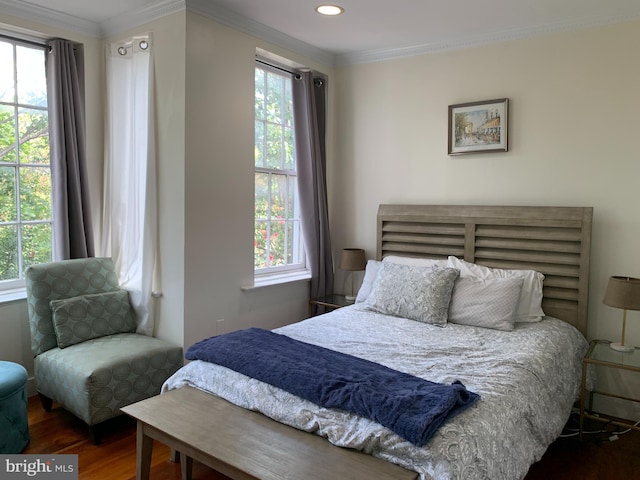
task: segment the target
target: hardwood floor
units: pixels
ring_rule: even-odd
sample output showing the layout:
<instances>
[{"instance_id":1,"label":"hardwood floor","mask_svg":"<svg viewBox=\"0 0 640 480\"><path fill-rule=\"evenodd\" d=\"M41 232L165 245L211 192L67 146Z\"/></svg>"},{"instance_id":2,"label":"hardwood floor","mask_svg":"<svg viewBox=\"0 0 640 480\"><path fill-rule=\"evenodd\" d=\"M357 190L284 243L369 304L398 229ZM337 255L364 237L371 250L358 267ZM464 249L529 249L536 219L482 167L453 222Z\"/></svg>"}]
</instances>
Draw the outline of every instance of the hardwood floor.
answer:
<instances>
[{"instance_id":1,"label":"hardwood floor","mask_svg":"<svg viewBox=\"0 0 640 480\"><path fill-rule=\"evenodd\" d=\"M78 462L79 480L135 480L136 466L136 422L131 418L124 415L105 422L101 431L102 440L99 445L94 445L90 439L88 427L73 415L55 405L50 414L44 411L37 396L29 398L28 407L30 441L27 447L22 453L29 454L78 454ZM158 442L154 442L150 479L157 480L177 480L181 479L179 463L170 462L170 448ZM194 461L193 480L229 480L224 476L216 473Z\"/></svg>"},{"instance_id":2,"label":"hardwood floor","mask_svg":"<svg viewBox=\"0 0 640 480\"><path fill-rule=\"evenodd\" d=\"M78 454L79 480L135 480L136 426L132 419L124 415L105 423L100 444L96 446L91 441L85 424L64 410L56 407L49 414L43 410L37 397L30 397L29 402L30 443L23 453ZM609 441L610 433L588 434L581 443L576 436L559 439L549 447L542 460L532 466L525 480L586 480L638 478L640 470L640 432L630 431L615 441ZM151 480L180 480L180 464L169 462L170 450L164 445L155 441L151 469ZM216 473L194 461L193 480L228 480L225 476ZM589 425L587 429L598 430L602 428L602 424Z\"/></svg>"}]
</instances>

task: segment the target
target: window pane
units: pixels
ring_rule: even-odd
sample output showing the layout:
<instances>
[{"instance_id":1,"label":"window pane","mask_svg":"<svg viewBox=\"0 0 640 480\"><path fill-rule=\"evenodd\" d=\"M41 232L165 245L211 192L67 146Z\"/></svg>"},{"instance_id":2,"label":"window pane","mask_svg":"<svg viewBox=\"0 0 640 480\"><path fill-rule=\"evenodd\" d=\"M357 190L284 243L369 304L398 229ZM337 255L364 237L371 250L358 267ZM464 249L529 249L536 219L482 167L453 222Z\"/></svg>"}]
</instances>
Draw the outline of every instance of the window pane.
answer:
<instances>
[{"instance_id":1,"label":"window pane","mask_svg":"<svg viewBox=\"0 0 640 480\"><path fill-rule=\"evenodd\" d=\"M304 250L303 239L300 221L294 220L289 223L291 230L291 234L292 256L292 263L299 263L303 261L303 254Z\"/></svg>"},{"instance_id":2,"label":"window pane","mask_svg":"<svg viewBox=\"0 0 640 480\"><path fill-rule=\"evenodd\" d=\"M264 124L262 121L256 120L255 125L255 167L263 167L264 165L265 134L264 129Z\"/></svg>"},{"instance_id":3,"label":"window pane","mask_svg":"<svg viewBox=\"0 0 640 480\"><path fill-rule=\"evenodd\" d=\"M15 100L14 77L14 69L13 44L0 40L0 65L3 65L0 69L0 101L13 103Z\"/></svg>"},{"instance_id":4,"label":"window pane","mask_svg":"<svg viewBox=\"0 0 640 480\"><path fill-rule=\"evenodd\" d=\"M294 134L293 129L289 128L284 128L284 143L283 147L284 157L284 169L289 170L295 171L294 143Z\"/></svg>"},{"instance_id":5,"label":"window pane","mask_svg":"<svg viewBox=\"0 0 640 480\"><path fill-rule=\"evenodd\" d=\"M51 184L50 171L48 168L28 167L24 167L20 169L20 192L21 220L26 221L43 220L47 220L51 219Z\"/></svg>"},{"instance_id":6,"label":"window pane","mask_svg":"<svg viewBox=\"0 0 640 480\"><path fill-rule=\"evenodd\" d=\"M267 124L267 168L278 169L283 169L283 160L282 127L279 125Z\"/></svg>"},{"instance_id":7,"label":"window pane","mask_svg":"<svg viewBox=\"0 0 640 480\"><path fill-rule=\"evenodd\" d=\"M292 87L292 83L291 81L285 82L284 87L283 100L284 98L283 115L283 125L289 128L292 128L294 119L293 116L293 110Z\"/></svg>"},{"instance_id":8,"label":"window pane","mask_svg":"<svg viewBox=\"0 0 640 480\"><path fill-rule=\"evenodd\" d=\"M297 262L298 260L295 256L295 252L294 248L293 239L297 238L295 229L298 224L297 222L287 222L287 235L289 240L288 244L287 253L287 261L290 263Z\"/></svg>"},{"instance_id":9,"label":"window pane","mask_svg":"<svg viewBox=\"0 0 640 480\"><path fill-rule=\"evenodd\" d=\"M22 225L22 231L23 269L34 264L50 262L52 259L52 252L51 248L52 242L52 233L51 224Z\"/></svg>"},{"instance_id":10,"label":"window pane","mask_svg":"<svg viewBox=\"0 0 640 480\"><path fill-rule=\"evenodd\" d=\"M287 216L287 175L272 174L271 179L271 215L272 219L285 219Z\"/></svg>"},{"instance_id":11,"label":"window pane","mask_svg":"<svg viewBox=\"0 0 640 480\"><path fill-rule=\"evenodd\" d=\"M255 69L255 118L263 120L266 119L265 98L265 72L259 69Z\"/></svg>"},{"instance_id":12,"label":"window pane","mask_svg":"<svg viewBox=\"0 0 640 480\"><path fill-rule=\"evenodd\" d=\"M0 222L11 222L16 221L17 217L15 176L16 170L14 167L0 167Z\"/></svg>"},{"instance_id":13,"label":"window pane","mask_svg":"<svg viewBox=\"0 0 640 480\"><path fill-rule=\"evenodd\" d=\"M255 173L255 197L254 201L255 205L255 217L256 221L261 220L268 220L269 216L269 174L265 173Z\"/></svg>"},{"instance_id":14,"label":"window pane","mask_svg":"<svg viewBox=\"0 0 640 480\"><path fill-rule=\"evenodd\" d=\"M269 241L269 248L270 252L269 259L270 266L282 266L287 264L285 255L286 251L286 221L274 221L271 225Z\"/></svg>"},{"instance_id":15,"label":"window pane","mask_svg":"<svg viewBox=\"0 0 640 480\"><path fill-rule=\"evenodd\" d=\"M45 107L47 106L47 97L44 53L44 49L38 48L38 49L18 45L16 49L16 60L18 84L18 103L23 104Z\"/></svg>"},{"instance_id":16,"label":"window pane","mask_svg":"<svg viewBox=\"0 0 640 480\"><path fill-rule=\"evenodd\" d=\"M15 123L15 107L12 106L0 105L0 162L15 163L16 159L15 144L16 146Z\"/></svg>"},{"instance_id":17,"label":"window pane","mask_svg":"<svg viewBox=\"0 0 640 480\"><path fill-rule=\"evenodd\" d=\"M46 111L27 109L20 109L18 114L19 128L19 139L20 143L19 152L21 164L49 164L49 158L48 115Z\"/></svg>"},{"instance_id":18,"label":"window pane","mask_svg":"<svg viewBox=\"0 0 640 480\"><path fill-rule=\"evenodd\" d=\"M268 227L267 222L256 222L255 226L254 249L254 268L263 268L267 267L267 249Z\"/></svg>"},{"instance_id":19,"label":"window pane","mask_svg":"<svg viewBox=\"0 0 640 480\"><path fill-rule=\"evenodd\" d=\"M0 280L8 280L18 278L18 254L17 231L17 227L14 225L8 225L4 226L0 226Z\"/></svg>"},{"instance_id":20,"label":"window pane","mask_svg":"<svg viewBox=\"0 0 640 480\"><path fill-rule=\"evenodd\" d=\"M288 213L287 218L291 220L291 219L298 218L299 214L297 206L298 204L298 199L297 178L289 176L289 180L288 191L288 196L287 200L288 204Z\"/></svg>"},{"instance_id":21,"label":"window pane","mask_svg":"<svg viewBox=\"0 0 640 480\"><path fill-rule=\"evenodd\" d=\"M283 107L284 79L282 76L267 72L267 103L266 107L267 119L269 122L282 123L284 117L282 109Z\"/></svg>"}]
</instances>

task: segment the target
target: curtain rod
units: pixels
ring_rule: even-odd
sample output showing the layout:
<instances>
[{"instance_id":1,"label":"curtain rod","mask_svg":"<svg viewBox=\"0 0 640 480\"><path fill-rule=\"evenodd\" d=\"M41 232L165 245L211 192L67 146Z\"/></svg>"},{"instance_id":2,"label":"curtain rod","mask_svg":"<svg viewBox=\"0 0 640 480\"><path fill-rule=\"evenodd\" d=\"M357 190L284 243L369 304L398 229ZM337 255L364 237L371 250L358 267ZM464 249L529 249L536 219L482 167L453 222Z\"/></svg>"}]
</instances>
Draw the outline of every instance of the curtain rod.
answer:
<instances>
[{"instance_id":1,"label":"curtain rod","mask_svg":"<svg viewBox=\"0 0 640 480\"><path fill-rule=\"evenodd\" d=\"M22 39L23 38L13 37L8 35L2 34L0 34L0 38L2 38L16 42L38 47L45 48L48 46L44 43Z\"/></svg>"},{"instance_id":2,"label":"curtain rod","mask_svg":"<svg viewBox=\"0 0 640 480\"><path fill-rule=\"evenodd\" d=\"M291 71L285 68L268 62L259 58L256 58L256 62L264 65L284 72L292 75L295 79L300 80L302 77L300 73L298 72ZM323 78L314 78L313 81L315 86L321 86L325 83Z\"/></svg>"},{"instance_id":3,"label":"curtain rod","mask_svg":"<svg viewBox=\"0 0 640 480\"><path fill-rule=\"evenodd\" d=\"M301 76L299 72L292 71L285 68L268 62L259 58L256 58L256 62L267 66L284 72L292 75L297 79L301 78Z\"/></svg>"}]
</instances>

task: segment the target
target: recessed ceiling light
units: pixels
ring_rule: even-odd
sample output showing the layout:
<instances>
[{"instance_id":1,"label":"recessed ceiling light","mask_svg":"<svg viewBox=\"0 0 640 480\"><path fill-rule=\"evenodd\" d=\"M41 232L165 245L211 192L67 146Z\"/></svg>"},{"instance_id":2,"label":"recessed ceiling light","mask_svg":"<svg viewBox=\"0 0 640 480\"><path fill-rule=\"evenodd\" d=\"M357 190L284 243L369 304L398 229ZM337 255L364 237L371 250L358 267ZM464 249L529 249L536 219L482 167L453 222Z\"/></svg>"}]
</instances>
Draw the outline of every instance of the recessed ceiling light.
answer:
<instances>
[{"instance_id":1,"label":"recessed ceiling light","mask_svg":"<svg viewBox=\"0 0 640 480\"><path fill-rule=\"evenodd\" d=\"M342 14L345 10L343 8L337 5L330 5L326 4L328 5L320 5L315 8L316 12L320 14L330 16L334 16Z\"/></svg>"}]
</instances>

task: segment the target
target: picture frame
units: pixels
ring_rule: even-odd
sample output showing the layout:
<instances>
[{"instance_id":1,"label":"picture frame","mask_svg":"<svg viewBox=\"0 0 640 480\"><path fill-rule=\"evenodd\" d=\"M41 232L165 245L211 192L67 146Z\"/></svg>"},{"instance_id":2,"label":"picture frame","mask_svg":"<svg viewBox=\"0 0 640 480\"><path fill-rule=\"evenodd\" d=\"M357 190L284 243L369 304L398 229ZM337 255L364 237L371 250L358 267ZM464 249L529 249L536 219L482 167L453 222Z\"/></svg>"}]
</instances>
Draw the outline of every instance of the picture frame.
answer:
<instances>
[{"instance_id":1,"label":"picture frame","mask_svg":"<svg viewBox=\"0 0 640 480\"><path fill-rule=\"evenodd\" d=\"M508 151L508 116L509 98L504 98L449 105L448 110L448 155L459 155L477 153L504 152Z\"/></svg>"}]
</instances>

